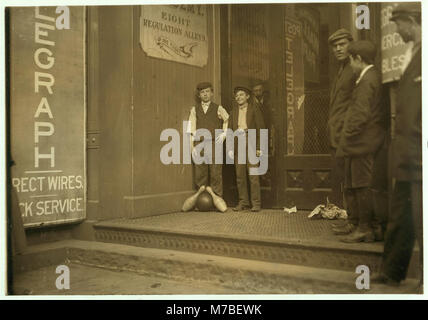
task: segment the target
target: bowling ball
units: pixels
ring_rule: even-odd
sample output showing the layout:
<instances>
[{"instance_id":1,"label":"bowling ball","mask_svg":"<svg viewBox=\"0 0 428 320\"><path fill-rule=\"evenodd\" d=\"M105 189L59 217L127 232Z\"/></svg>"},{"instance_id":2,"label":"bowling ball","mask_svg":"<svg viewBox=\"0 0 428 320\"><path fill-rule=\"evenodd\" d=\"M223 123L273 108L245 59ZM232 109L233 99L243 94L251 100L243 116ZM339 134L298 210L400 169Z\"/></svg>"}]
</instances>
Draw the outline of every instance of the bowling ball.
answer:
<instances>
[{"instance_id":1,"label":"bowling ball","mask_svg":"<svg viewBox=\"0 0 428 320\"><path fill-rule=\"evenodd\" d=\"M196 206L199 210L200 211L209 211L213 209L213 200L211 195L206 190L199 195L197 199Z\"/></svg>"}]
</instances>

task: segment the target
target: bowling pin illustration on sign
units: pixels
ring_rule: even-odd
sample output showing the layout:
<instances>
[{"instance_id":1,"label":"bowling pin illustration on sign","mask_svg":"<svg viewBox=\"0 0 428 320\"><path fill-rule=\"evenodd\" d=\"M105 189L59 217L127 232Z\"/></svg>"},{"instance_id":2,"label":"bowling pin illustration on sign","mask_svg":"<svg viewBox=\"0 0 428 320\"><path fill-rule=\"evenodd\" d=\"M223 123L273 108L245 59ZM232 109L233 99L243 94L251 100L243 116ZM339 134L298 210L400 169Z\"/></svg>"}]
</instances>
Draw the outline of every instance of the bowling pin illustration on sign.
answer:
<instances>
[{"instance_id":1,"label":"bowling pin illustration on sign","mask_svg":"<svg viewBox=\"0 0 428 320\"><path fill-rule=\"evenodd\" d=\"M206 189L208 193L210 193L213 199L214 206L219 210L219 211L224 212L227 210L227 206L225 202L222 198L215 194L210 186L207 186Z\"/></svg>"},{"instance_id":2,"label":"bowling pin illustration on sign","mask_svg":"<svg viewBox=\"0 0 428 320\"><path fill-rule=\"evenodd\" d=\"M182 209L184 212L192 210L195 206L199 195L205 190L205 186L201 186L199 190L193 195L191 197L187 198L183 204Z\"/></svg>"}]
</instances>

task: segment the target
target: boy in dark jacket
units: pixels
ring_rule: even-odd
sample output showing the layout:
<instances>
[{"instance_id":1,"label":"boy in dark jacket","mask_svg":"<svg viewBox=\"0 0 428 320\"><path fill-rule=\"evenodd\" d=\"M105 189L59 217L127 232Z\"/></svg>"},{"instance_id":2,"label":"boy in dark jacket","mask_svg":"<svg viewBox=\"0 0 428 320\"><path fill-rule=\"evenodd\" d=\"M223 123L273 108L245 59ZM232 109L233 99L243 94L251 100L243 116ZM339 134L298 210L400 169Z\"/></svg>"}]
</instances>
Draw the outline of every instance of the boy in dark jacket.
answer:
<instances>
[{"instance_id":1,"label":"boy in dark jacket","mask_svg":"<svg viewBox=\"0 0 428 320\"><path fill-rule=\"evenodd\" d=\"M352 233L342 239L343 242L371 242L375 240L373 229L373 203L371 191L374 157L384 140L385 130L382 124L385 111L380 103L381 95L381 82L379 74L373 64L376 53L375 45L369 41L355 41L350 44L348 49L350 54L350 64L357 77L349 106L345 116L344 125L336 155L345 157L345 197L347 202L349 214L353 216L358 216L358 225Z\"/></svg>"},{"instance_id":2,"label":"boy in dark jacket","mask_svg":"<svg viewBox=\"0 0 428 320\"><path fill-rule=\"evenodd\" d=\"M239 163L239 149L235 147L235 155L230 157L235 159L235 163L237 186L239 197L239 204L232 210L237 211L243 211L251 208L251 212L257 212L261 210L261 196L259 176L250 174L250 168L255 167L249 160L248 150L255 146L256 150L256 156L260 157L263 150L267 153L267 143L264 149L260 144L260 130L265 128L263 116L258 106L250 101L251 92L247 87L239 86L234 89L235 98L237 105L233 107L230 117L229 123L233 132L240 132L244 135L247 142L246 155L241 155L245 160L246 164ZM256 141L252 145L247 136L248 130L256 129ZM248 193L247 181L247 177L250 184L250 197ZM250 205L251 198L251 207Z\"/></svg>"}]
</instances>

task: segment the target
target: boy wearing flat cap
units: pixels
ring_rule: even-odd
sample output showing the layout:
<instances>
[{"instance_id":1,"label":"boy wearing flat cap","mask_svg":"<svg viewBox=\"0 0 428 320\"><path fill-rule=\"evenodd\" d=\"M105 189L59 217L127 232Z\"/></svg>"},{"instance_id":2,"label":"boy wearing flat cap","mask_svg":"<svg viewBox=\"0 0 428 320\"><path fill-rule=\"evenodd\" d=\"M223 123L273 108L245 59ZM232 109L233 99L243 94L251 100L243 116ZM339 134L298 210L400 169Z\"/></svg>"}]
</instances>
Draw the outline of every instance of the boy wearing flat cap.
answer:
<instances>
[{"instance_id":1,"label":"boy wearing flat cap","mask_svg":"<svg viewBox=\"0 0 428 320\"><path fill-rule=\"evenodd\" d=\"M385 138L385 129L383 125L386 111L381 103L381 82L379 73L373 65L376 54L375 45L369 41L355 41L348 46L350 65L357 77L348 108L345 115L343 128L341 134L337 151L337 156L345 156L345 178L344 182L347 210L350 215L358 218L358 226L353 232L341 240L348 243L359 242L371 242L375 241L374 227L378 228L378 225L374 225L375 220L373 214L373 202L371 189L374 159L374 155L378 152Z\"/></svg>"},{"instance_id":2,"label":"boy wearing flat cap","mask_svg":"<svg viewBox=\"0 0 428 320\"><path fill-rule=\"evenodd\" d=\"M413 251L415 239L417 239L419 248L419 279L418 292L423 294L423 239L422 220L422 124L421 53L421 2L417 3L401 3L393 10L391 19L396 25L396 30L406 43L412 41L414 45L407 54L411 58L409 63L403 66L403 73L399 81L396 104L395 137L392 142L393 149L392 164L393 177L395 182L385 238L384 249L380 274L372 279L373 284L377 282L395 286L405 279Z\"/></svg>"},{"instance_id":3,"label":"boy wearing flat cap","mask_svg":"<svg viewBox=\"0 0 428 320\"><path fill-rule=\"evenodd\" d=\"M355 75L349 63L349 56L348 47L353 40L351 33L347 29L341 28L336 31L329 37L328 41L336 58L339 63L339 70L333 82L330 93L328 127L327 125L330 148L332 159L331 180L333 192L330 200L335 204L339 206L343 203L344 160L340 157L336 157L336 150L337 150L346 112L351 98L353 88L355 84ZM358 218L351 215L345 225L339 224L332 224L334 234L343 235L348 234L355 230Z\"/></svg>"},{"instance_id":4,"label":"boy wearing flat cap","mask_svg":"<svg viewBox=\"0 0 428 320\"><path fill-rule=\"evenodd\" d=\"M228 122L229 116L226 110L221 106L211 101L213 97L213 87L211 83L207 82L202 82L197 85L196 92L196 105L191 108L187 132L191 134L191 145L192 155L195 156L195 132L199 129L207 129L211 134L212 140L208 139L196 142L196 144L203 143L211 144L211 148L212 154L209 155L201 154L205 159L204 163L198 164L195 163L195 183L199 189L202 186L211 186L212 189L218 196L223 197L222 164L216 164L214 155L215 147L215 143L223 143L226 136L226 131L228 127ZM222 129L224 132L216 137L215 129ZM209 157L211 161L207 161Z\"/></svg>"},{"instance_id":5,"label":"boy wearing flat cap","mask_svg":"<svg viewBox=\"0 0 428 320\"><path fill-rule=\"evenodd\" d=\"M230 119L230 124L232 131L236 132L237 130L246 136L247 136L248 129L256 129L256 155L261 156L260 145L260 129L264 129L265 127L263 116L257 104L250 102L251 90L243 86L238 86L234 88L235 101L238 103L232 108ZM253 144L249 143L247 138L247 148L245 158L247 163L243 164L238 163L239 156L234 155L239 202L237 206L232 210L237 211L242 211L251 208L251 211L256 212L260 211L261 207L261 197L259 176L249 174L249 168L257 166L250 164L248 156L248 148L251 148ZM248 195L247 178L248 178L250 185L250 196ZM250 198L251 200L251 207L250 204ZM237 149L235 148L235 154Z\"/></svg>"}]
</instances>

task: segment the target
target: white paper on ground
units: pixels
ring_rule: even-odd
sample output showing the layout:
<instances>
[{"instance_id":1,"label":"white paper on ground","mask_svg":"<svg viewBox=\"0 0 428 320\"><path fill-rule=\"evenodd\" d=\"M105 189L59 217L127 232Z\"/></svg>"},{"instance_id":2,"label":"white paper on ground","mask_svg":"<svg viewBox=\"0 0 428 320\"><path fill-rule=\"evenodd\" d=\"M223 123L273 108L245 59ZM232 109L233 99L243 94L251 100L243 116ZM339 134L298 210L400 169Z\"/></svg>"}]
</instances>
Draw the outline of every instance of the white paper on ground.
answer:
<instances>
[{"instance_id":1,"label":"white paper on ground","mask_svg":"<svg viewBox=\"0 0 428 320\"><path fill-rule=\"evenodd\" d=\"M284 212L286 212L290 214L293 213L297 213L297 207L295 206L291 208L288 208L284 207Z\"/></svg>"}]
</instances>

